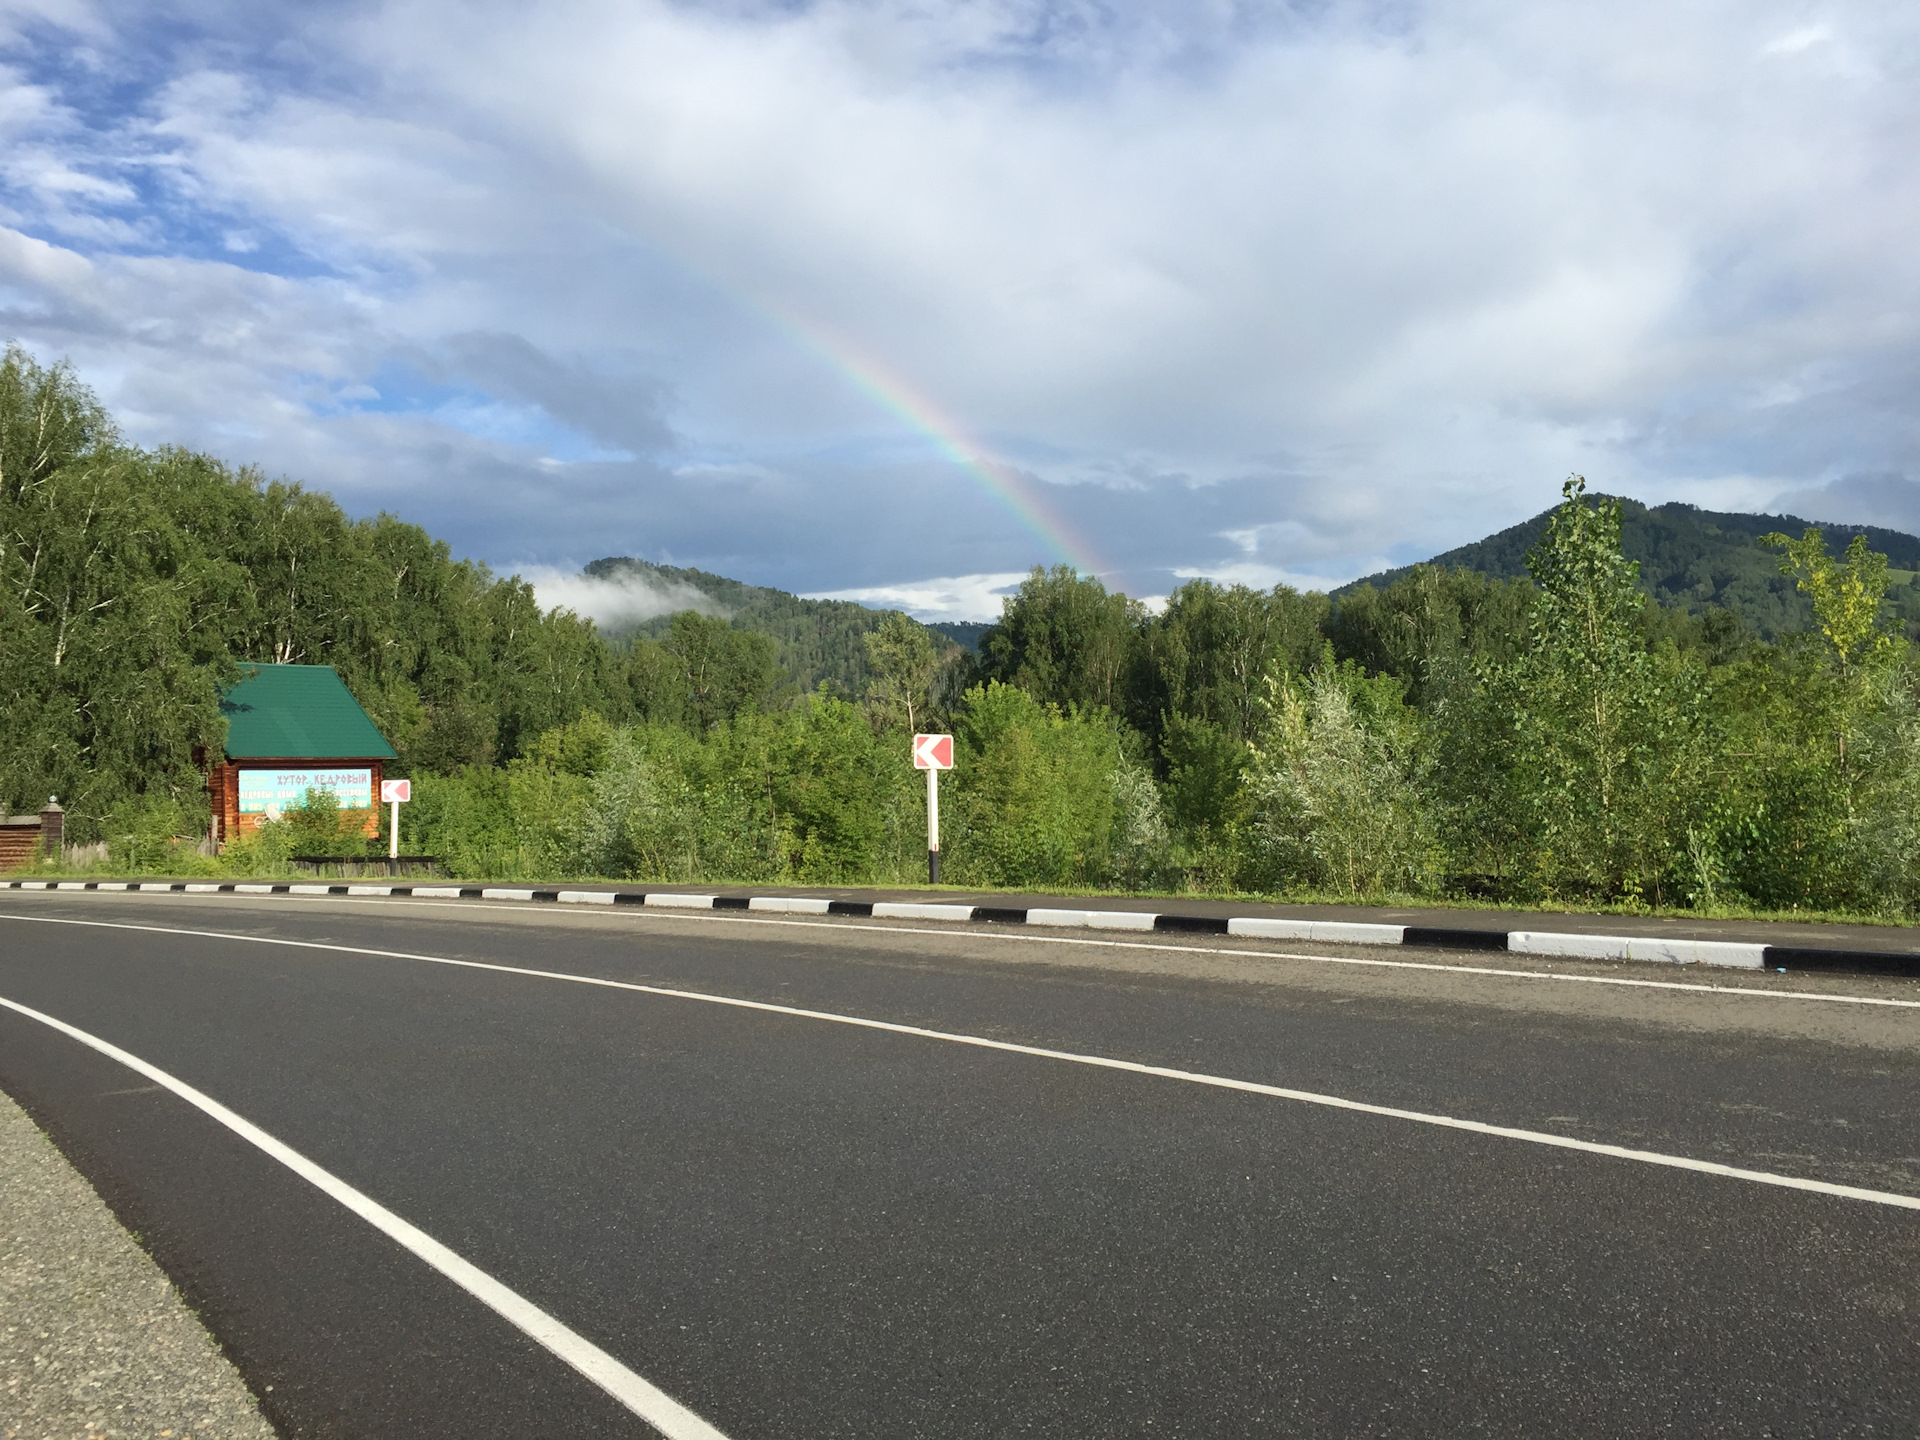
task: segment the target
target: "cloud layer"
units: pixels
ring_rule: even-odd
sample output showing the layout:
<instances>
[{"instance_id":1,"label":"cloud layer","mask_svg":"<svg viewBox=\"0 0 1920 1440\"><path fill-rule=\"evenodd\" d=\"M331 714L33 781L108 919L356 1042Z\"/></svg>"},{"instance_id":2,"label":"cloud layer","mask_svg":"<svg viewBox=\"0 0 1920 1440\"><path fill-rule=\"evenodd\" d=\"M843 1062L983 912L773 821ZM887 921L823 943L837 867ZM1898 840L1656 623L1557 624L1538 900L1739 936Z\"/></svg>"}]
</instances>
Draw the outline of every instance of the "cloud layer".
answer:
<instances>
[{"instance_id":1,"label":"cloud layer","mask_svg":"<svg viewBox=\"0 0 1920 1440\"><path fill-rule=\"evenodd\" d=\"M47 0L0 12L0 332L77 364L142 442L185 442L329 489L354 511L397 510L497 566L567 569L604 553L630 553L811 592L926 593L930 613L989 601L1005 574L1071 557L1146 595L1194 574L1334 580L1443 549L1543 508L1571 469L1608 491L1920 528L1920 174L1919 15L1902 6L1345 4L844 0L827 3L413 3L105 8Z\"/></svg>"}]
</instances>

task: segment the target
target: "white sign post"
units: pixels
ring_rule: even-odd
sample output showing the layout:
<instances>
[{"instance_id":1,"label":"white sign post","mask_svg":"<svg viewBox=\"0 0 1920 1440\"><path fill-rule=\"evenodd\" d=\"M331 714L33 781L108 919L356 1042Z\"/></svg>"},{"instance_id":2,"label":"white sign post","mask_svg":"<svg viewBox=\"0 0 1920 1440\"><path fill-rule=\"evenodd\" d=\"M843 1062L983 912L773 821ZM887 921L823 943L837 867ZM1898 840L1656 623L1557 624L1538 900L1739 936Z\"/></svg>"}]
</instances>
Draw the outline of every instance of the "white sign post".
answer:
<instances>
[{"instance_id":1,"label":"white sign post","mask_svg":"<svg viewBox=\"0 0 1920 1440\"><path fill-rule=\"evenodd\" d=\"M390 842L389 855L390 861L397 861L399 853L399 828L400 804L410 802L410 779L389 780L381 781L381 801L391 804Z\"/></svg>"},{"instance_id":2,"label":"white sign post","mask_svg":"<svg viewBox=\"0 0 1920 1440\"><path fill-rule=\"evenodd\" d=\"M916 734L913 738L913 764L927 773L928 859L930 884L939 884L940 857L939 844L938 772L953 769L953 736L949 734Z\"/></svg>"}]
</instances>

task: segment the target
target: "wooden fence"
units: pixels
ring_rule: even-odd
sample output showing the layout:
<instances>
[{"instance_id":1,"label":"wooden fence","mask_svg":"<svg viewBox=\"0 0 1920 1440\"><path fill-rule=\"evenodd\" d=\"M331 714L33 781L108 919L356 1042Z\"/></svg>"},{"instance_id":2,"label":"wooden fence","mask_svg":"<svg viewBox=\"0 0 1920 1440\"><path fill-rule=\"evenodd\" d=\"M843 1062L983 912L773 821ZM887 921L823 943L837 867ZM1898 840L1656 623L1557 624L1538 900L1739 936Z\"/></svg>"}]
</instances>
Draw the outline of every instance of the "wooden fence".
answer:
<instances>
[{"instance_id":1,"label":"wooden fence","mask_svg":"<svg viewBox=\"0 0 1920 1440\"><path fill-rule=\"evenodd\" d=\"M18 868L48 857L59 857L62 853L64 810L52 800L38 816L10 816L0 820L0 871Z\"/></svg>"}]
</instances>

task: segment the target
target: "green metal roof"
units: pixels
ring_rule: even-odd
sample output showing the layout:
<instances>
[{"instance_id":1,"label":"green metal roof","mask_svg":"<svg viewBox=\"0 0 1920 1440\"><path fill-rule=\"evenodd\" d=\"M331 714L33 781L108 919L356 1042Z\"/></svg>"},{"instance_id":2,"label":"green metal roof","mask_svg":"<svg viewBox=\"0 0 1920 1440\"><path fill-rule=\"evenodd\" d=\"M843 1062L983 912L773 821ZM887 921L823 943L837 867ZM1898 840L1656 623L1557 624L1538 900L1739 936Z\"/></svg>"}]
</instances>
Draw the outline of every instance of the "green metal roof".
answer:
<instances>
[{"instance_id":1,"label":"green metal roof","mask_svg":"<svg viewBox=\"0 0 1920 1440\"><path fill-rule=\"evenodd\" d=\"M333 759L399 758L331 666L247 663L242 666L242 680L222 694L221 711L230 724L225 749L228 758Z\"/></svg>"}]
</instances>

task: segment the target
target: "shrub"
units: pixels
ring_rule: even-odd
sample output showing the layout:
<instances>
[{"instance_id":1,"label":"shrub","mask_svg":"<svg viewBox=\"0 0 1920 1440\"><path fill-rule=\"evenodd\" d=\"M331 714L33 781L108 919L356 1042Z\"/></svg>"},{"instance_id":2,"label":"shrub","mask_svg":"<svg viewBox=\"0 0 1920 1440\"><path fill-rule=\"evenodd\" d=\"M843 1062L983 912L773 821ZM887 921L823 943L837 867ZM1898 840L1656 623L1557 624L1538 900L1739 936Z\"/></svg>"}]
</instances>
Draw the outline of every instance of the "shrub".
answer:
<instances>
[{"instance_id":1,"label":"shrub","mask_svg":"<svg viewBox=\"0 0 1920 1440\"><path fill-rule=\"evenodd\" d=\"M1404 703L1404 683L1392 676L1368 677L1350 662L1335 666L1328 658L1303 680L1291 676L1272 684L1268 724L1255 753L1251 792L1252 820L1246 832L1244 879L1255 888L1278 890L1309 888L1350 895L1428 891L1438 882L1437 848L1422 792L1427 763L1418 718Z\"/></svg>"},{"instance_id":2,"label":"shrub","mask_svg":"<svg viewBox=\"0 0 1920 1440\"><path fill-rule=\"evenodd\" d=\"M992 682L967 692L958 734L961 751L954 774L952 844L945 847L954 880L1005 886L1058 886L1099 884L1111 871L1110 845L1116 810L1115 776L1123 761L1116 727L1106 710L1083 711L1042 704L1018 687Z\"/></svg>"}]
</instances>

